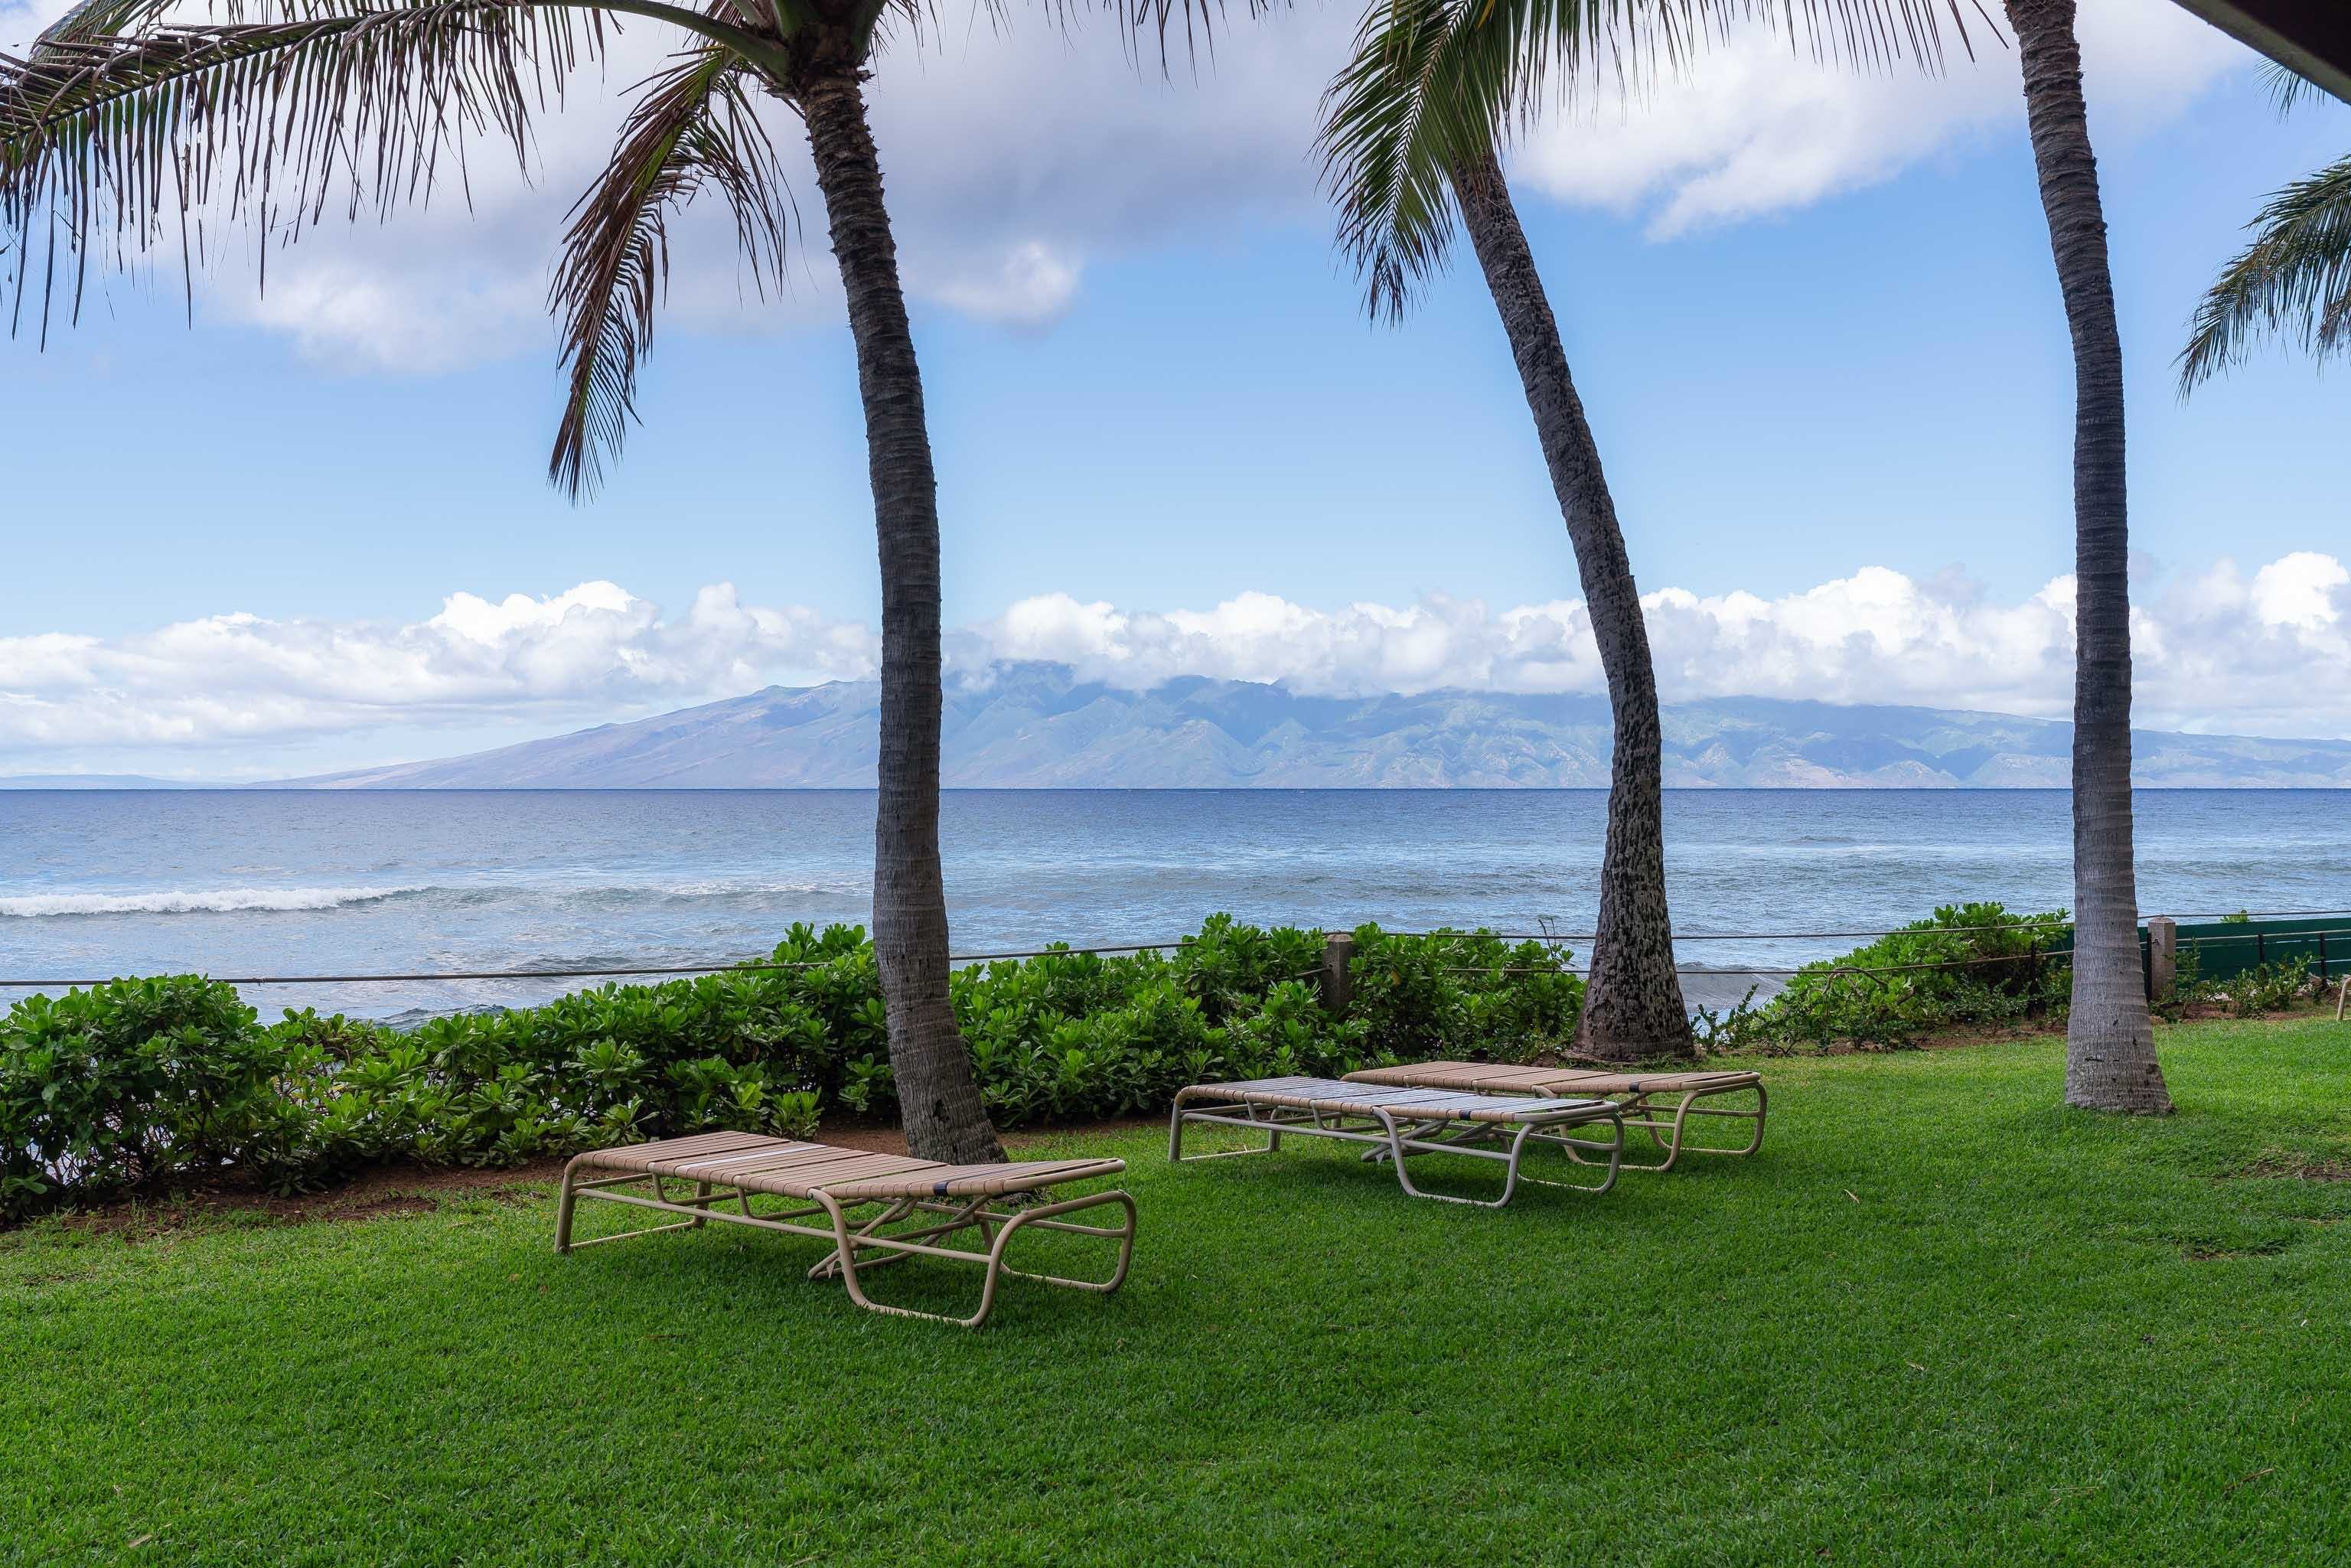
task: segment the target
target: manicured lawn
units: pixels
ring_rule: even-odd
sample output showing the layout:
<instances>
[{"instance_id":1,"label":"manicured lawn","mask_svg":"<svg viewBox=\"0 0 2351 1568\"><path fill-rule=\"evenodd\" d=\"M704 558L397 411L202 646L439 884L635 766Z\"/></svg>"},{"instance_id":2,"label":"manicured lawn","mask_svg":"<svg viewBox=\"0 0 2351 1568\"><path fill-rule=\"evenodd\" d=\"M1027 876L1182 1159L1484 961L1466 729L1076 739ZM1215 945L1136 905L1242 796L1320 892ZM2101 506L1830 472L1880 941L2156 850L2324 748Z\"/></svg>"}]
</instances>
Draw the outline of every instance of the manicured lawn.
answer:
<instances>
[{"instance_id":1,"label":"manicured lawn","mask_svg":"<svg viewBox=\"0 0 2351 1568\"><path fill-rule=\"evenodd\" d=\"M1017 1284L980 1333L857 1312L837 1287L803 1281L816 1245L718 1228L555 1258L546 1190L358 1222L209 1224L132 1244L54 1222L0 1239L0 1560L27 1563L1258 1563L2334 1562L2351 1552L2351 1184L2279 1174L2318 1160L2351 1173L2351 1028L2327 1022L2190 1025L2161 1041L2180 1116L2132 1123L2060 1110L2061 1045L2052 1040L1881 1057L1773 1061L1771 1140L1760 1158L1626 1179L1600 1201L1535 1188L1501 1213L1412 1202L1337 1147L1171 1169L1157 1134L1119 1134L1144 1227L1130 1286L1107 1301ZM951 1305L970 1281L906 1269L877 1275L877 1291Z\"/></svg>"}]
</instances>

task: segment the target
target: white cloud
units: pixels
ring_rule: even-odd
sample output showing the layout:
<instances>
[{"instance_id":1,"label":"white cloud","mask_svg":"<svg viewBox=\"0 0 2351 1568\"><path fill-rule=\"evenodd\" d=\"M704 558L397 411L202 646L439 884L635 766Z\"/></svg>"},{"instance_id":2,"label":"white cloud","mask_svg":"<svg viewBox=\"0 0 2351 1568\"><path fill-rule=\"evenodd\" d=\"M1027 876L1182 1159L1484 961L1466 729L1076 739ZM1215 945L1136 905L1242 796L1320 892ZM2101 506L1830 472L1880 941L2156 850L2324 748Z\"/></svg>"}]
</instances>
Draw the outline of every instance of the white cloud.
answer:
<instances>
[{"instance_id":1,"label":"white cloud","mask_svg":"<svg viewBox=\"0 0 2351 1568\"><path fill-rule=\"evenodd\" d=\"M1092 259L1270 222L1328 231L1309 158L1317 98L1344 57L1359 8L1347 3L1302 5L1249 22L1236 7L1209 54L1186 69L1180 41L1165 78L1147 41L1140 71L1113 18L1079 10L1066 34L1037 13L1015 11L1002 28L948 8L935 40L891 48L869 91L910 292L936 306L1028 330L1048 327L1072 305ZM1591 107L1554 115L1520 147L1513 164L1525 185L1565 203L1644 215L1656 236L1804 206L1998 132L2022 141L2014 51L1976 22L1974 63L1955 48L1945 76L1923 78L1907 63L1873 76L1825 68L1752 27L1698 59L1695 74L1626 111ZM563 214L604 158L630 89L673 47L665 28L632 22L602 69L573 82L566 109L541 120L532 180L495 150L478 148L469 171L470 203L449 196L382 227L330 225L270 255L268 295L255 297L253 236L221 247L202 286L210 308L291 335L314 359L351 368L425 371L547 346L544 290ZM2148 0L2084 0L2081 24L2095 127L2107 144L2168 118L2247 53L2183 11ZM836 323L839 308L820 209L798 124L778 110L769 120L805 220L788 297L762 303L744 287L725 216L707 202L674 235L670 320L731 330ZM0 38L23 42L67 0L0 5Z\"/></svg>"},{"instance_id":2,"label":"white cloud","mask_svg":"<svg viewBox=\"0 0 2351 1568\"><path fill-rule=\"evenodd\" d=\"M270 620L242 612L211 616L117 640L54 634L0 639L0 746L17 751L248 744L361 731L371 726L430 727L506 717L563 725L653 710L778 681L864 675L874 667L879 640L863 624L831 621L805 609L744 606L729 584L705 587L684 615L665 620L657 607L609 582L591 582L544 600L516 593L497 601L456 592L429 619L412 624Z\"/></svg>"},{"instance_id":3,"label":"white cloud","mask_svg":"<svg viewBox=\"0 0 2351 1568\"><path fill-rule=\"evenodd\" d=\"M611 582L595 580L553 596L451 594L430 618L406 624L281 621L228 612L116 640L58 632L0 639L0 746L13 772L176 759L178 771L204 771L207 755L241 772L268 771L266 750L331 736L347 757L388 727L422 739L420 756L473 747L431 740L498 723L549 732L787 684L871 675L879 642L872 628L804 609L745 605L729 584L709 586L674 615ZM1325 611L1252 591L1206 610L1131 611L1057 593L1032 597L950 637L951 679L984 686L1003 662L1048 661L1125 689L1145 689L1183 674L1269 683L1328 695L1446 689L1596 693L1605 688L1583 603L1570 600L1494 612L1477 601L1431 596L1404 608L1367 602ZM1878 566L1778 599L1664 589L1643 598L1659 683L1667 700L1746 695L1926 706L2062 716L2070 706L2074 595L2069 577L2005 605L1952 573L1923 582ZM2142 727L2263 735L2351 737L2351 572L2337 557L2305 550L2244 573L2230 560L2142 599L2134 614L2137 721Z\"/></svg>"},{"instance_id":4,"label":"white cloud","mask_svg":"<svg viewBox=\"0 0 2351 1568\"><path fill-rule=\"evenodd\" d=\"M1051 325L1068 308L1077 292L1083 264L1061 255L1041 241L1028 241L1013 245L993 262L979 257L977 267L955 272L929 285L931 294L968 315L1018 328L1040 329Z\"/></svg>"},{"instance_id":5,"label":"white cloud","mask_svg":"<svg viewBox=\"0 0 2351 1568\"><path fill-rule=\"evenodd\" d=\"M1463 688L1535 692L1605 690L1583 603L1573 600L1492 612L1480 602L1432 596L1405 609L1364 602L1325 612L1254 592L1204 612L1133 612L1055 593L1025 600L953 640L958 678L983 683L996 660L1069 663L1086 677L1139 689L1184 674L1271 682L1329 695ZM2019 603L1992 603L1977 584L1947 575L1923 582L1879 566L1773 601L1741 591L1705 597L1671 587L1643 597L1658 684L1668 701L1753 695L1854 704L1905 704L2064 717L2071 705L2074 580L2061 576ZM2351 693L2339 677L2351 655L2351 571L2332 556L2301 551L2260 569L2249 586L2232 561L2139 603L2134 612L2137 722L2146 727L2283 736L2351 736Z\"/></svg>"},{"instance_id":6,"label":"white cloud","mask_svg":"<svg viewBox=\"0 0 2351 1568\"><path fill-rule=\"evenodd\" d=\"M2351 573L2336 558L2314 552L2294 552L2261 569L2254 578L2249 599L2264 626L2289 626L2311 632L2324 632L2339 620L2335 608L2346 581L2351 583Z\"/></svg>"},{"instance_id":7,"label":"white cloud","mask_svg":"<svg viewBox=\"0 0 2351 1568\"><path fill-rule=\"evenodd\" d=\"M1924 77L1907 60L1868 73L1821 65L1768 31L1749 27L1698 58L1685 78L1656 88L1634 111L1593 108L1559 115L1526 141L1514 167L1522 179L1560 201L1647 214L1650 234L1662 239L1698 227L1790 210L1885 180L1923 159L1980 142L1995 129L2022 137L2021 88L2014 46L1970 12L1973 57L1948 36L1944 74ZM2143 0L2083 0L2078 24L2094 132L2105 142L2137 133L2178 113L2198 91L2249 57L2241 47L2180 8Z\"/></svg>"}]
</instances>

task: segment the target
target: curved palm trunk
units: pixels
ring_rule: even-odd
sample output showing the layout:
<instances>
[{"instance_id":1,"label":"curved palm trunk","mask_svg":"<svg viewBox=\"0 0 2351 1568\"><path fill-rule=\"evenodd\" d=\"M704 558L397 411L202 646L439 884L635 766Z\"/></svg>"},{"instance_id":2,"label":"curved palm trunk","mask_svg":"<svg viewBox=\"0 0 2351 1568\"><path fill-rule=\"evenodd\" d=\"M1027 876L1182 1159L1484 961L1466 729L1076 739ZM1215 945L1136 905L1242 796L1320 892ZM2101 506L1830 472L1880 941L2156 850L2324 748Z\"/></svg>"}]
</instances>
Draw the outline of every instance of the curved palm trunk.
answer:
<instances>
[{"instance_id":1,"label":"curved palm trunk","mask_svg":"<svg viewBox=\"0 0 2351 1568\"><path fill-rule=\"evenodd\" d=\"M902 293L878 164L858 76L845 68L796 84L847 298L867 429L883 593L883 640L873 923L893 1064L909 1150L917 1156L963 1163L1001 1160L1004 1153L986 1113L948 998L948 935L938 837L942 707L940 545L934 473L916 360Z\"/></svg>"},{"instance_id":2,"label":"curved palm trunk","mask_svg":"<svg viewBox=\"0 0 2351 1568\"><path fill-rule=\"evenodd\" d=\"M1595 443L1573 384L1553 316L1497 161L1489 155L1479 165L1451 171L1467 229L1510 340L1573 550L1611 699L1614 749L1597 924L1577 1046L1593 1056L1625 1061L1694 1052L1675 963L1663 863L1661 725L1651 656L1634 577Z\"/></svg>"},{"instance_id":3,"label":"curved palm trunk","mask_svg":"<svg viewBox=\"0 0 2351 1568\"><path fill-rule=\"evenodd\" d=\"M2032 143L2074 349L2077 393L2074 467L2076 544L2076 668L2072 803L2074 838L2075 925L2065 1096L2070 1105L2162 1113L2173 1108L2154 1050L2138 949L2130 779L2130 662L2123 368L2099 189L2082 89L2074 0L2007 0L2007 12L2019 44Z\"/></svg>"}]
</instances>

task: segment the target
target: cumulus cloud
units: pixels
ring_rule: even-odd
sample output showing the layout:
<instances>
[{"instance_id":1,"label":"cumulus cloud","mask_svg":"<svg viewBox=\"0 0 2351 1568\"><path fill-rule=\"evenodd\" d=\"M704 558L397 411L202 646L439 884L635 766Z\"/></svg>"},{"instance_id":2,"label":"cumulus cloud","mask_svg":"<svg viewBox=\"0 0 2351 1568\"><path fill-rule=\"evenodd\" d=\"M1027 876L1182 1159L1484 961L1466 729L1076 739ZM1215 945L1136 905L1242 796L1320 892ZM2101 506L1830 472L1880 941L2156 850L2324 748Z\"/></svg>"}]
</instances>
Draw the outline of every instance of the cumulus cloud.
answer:
<instances>
[{"instance_id":1,"label":"cumulus cloud","mask_svg":"<svg viewBox=\"0 0 2351 1568\"><path fill-rule=\"evenodd\" d=\"M828 620L807 609L745 606L728 583L705 587L683 614L665 619L656 605L601 580L546 599L514 593L498 601L455 592L432 618L408 624L266 619L238 612L176 623L116 641L55 633L0 639L0 746L17 751L237 744L352 732L385 723L423 727L493 717L584 723L664 707L780 680L862 676L875 667L879 638L863 624Z\"/></svg>"},{"instance_id":2,"label":"cumulus cloud","mask_svg":"<svg viewBox=\"0 0 2351 1568\"><path fill-rule=\"evenodd\" d=\"M609 582L596 580L552 596L451 594L434 616L408 624L278 621L230 612L116 640L58 632L0 639L0 745L16 771L93 767L123 752L188 757L232 746L247 767L260 747L340 736L346 751L385 725L416 735L496 721L549 731L733 695L768 684L871 676L879 638L869 626L802 609L745 605L729 584L708 586L675 614ZM1206 610L1131 611L1060 594L1037 595L950 636L949 679L984 688L1008 662L1070 664L1081 676L1138 691L1186 675L1283 684L1304 693L1345 695L1448 689L1598 693L1605 687L1583 604L1573 600L1494 611L1476 600L1430 597L1403 607L1364 602L1328 611L1252 591ZM1660 686L1667 701L1744 695L1951 707L2063 717L2071 701L2074 588L2068 577L2007 604L1950 573L1925 581L1877 566L1780 598L1664 589L1643 599ZM2226 559L2143 599L2135 612L2137 720L2142 727L2283 737L2351 737L2351 570L2335 556L2302 550L2247 572Z\"/></svg>"},{"instance_id":3,"label":"cumulus cloud","mask_svg":"<svg viewBox=\"0 0 2351 1568\"><path fill-rule=\"evenodd\" d=\"M1525 141L1514 168L1524 180L1559 201L1644 214L1654 238L1792 209L1890 178L1917 162L1976 143L1996 130L2022 132L2021 84L2013 45L1969 10L1972 57L1952 38L1943 75L1925 78L1907 61L1871 72L1821 68L1767 31L1750 27L1697 58L1685 77L1658 85L1630 112L1600 107L1592 93L1579 112L1556 114ZM2084 0L2078 18L2086 89L2101 138L2132 135L2177 113L2196 93L2248 57L2244 49L2182 9L2129 0Z\"/></svg>"},{"instance_id":4,"label":"cumulus cloud","mask_svg":"<svg viewBox=\"0 0 2351 1568\"><path fill-rule=\"evenodd\" d=\"M1574 600L1493 611L1477 601L1431 597L1405 608L1367 603L1319 612L1266 593L1247 593L1205 612L1133 612L1055 593L1026 600L954 640L958 678L981 684L1002 660L1066 663L1088 678L1141 690L1182 674L1285 684L1300 691L1339 695L1452 689L1598 693L1605 687L1584 604ZM1948 575L1924 582L1875 565L1804 591L1768 600L1743 591L1705 597L1670 587L1642 598L1659 685L1667 700L1757 695L1854 704L1903 704L2064 717L2071 705L2074 584L2063 576L2018 603L1991 602L1975 583ZM2351 655L2351 570L2331 555L2296 551L2246 576L2229 559L2136 608L2137 721L2145 727L2288 737L2351 735L2351 696L2339 677Z\"/></svg>"},{"instance_id":5,"label":"cumulus cloud","mask_svg":"<svg viewBox=\"0 0 2351 1568\"><path fill-rule=\"evenodd\" d=\"M1072 305L1092 259L1270 223L1328 230L1308 156L1319 93L1346 55L1358 7L1325 3L1223 26L1215 52L1161 74L1154 43L1135 48L1109 16L1073 11L1067 32L1031 12L998 26L946 9L934 37L892 48L869 90L909 288L919 300L1023 330L1046 329ZM1824 68L1770 34L1747 28L1627 110L1598 93L1547 118L1518 148L1513 166L1527 187L1564 203L1641 215L1656 236L1790 210L1867 184L1994 132L2022 136L2013 48L1976 20L1974 61L1955 48L1945 76L1921 78L1907 63L1873 76ZM664 28L631 22L602 68L573 82L564 110L542 120L529 178L492 149L479 149L469 171L469 197L400 214L387 228L329 226L270 255L267 296L255 295L256 238L232 235L200 283L209 308L288 334L316 360L350 368L429 371L548 344L543 295L563 214L606 156L629 91L674 45ZM839 319L838 290L799 128L778 110L769 119L805 221L788 296L765 300L745 287L724 214L706 203L674 235L670 320L684 327L778 329ZM2080 23L2094 115L2110 141L2168 117L2247 53L2183 11L2138 0L2084 0ZM0 41L20 45L68 0L0 0Z\"/></svg>"}]
</instances>

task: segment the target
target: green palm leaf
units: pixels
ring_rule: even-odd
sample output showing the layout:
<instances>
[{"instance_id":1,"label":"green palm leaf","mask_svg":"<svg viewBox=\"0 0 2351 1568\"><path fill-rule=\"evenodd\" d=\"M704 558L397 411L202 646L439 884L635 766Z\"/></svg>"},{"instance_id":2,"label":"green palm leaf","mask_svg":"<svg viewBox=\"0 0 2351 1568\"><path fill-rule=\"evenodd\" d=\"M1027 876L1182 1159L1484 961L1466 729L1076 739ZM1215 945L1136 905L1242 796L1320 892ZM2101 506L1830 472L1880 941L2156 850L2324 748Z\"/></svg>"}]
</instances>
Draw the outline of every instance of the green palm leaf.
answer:
<instances>
[{"instance_id":1,"label":"green palm leaf","mask_svg":"<svg viewBox=\"0 0 2351 1568\"><path fill-rule=\"evenodd\" d=\"M756 286L764 293L769 278L780 280L786 239L795 217L772 143L757 118L745 89L742 62L729 51L709 47L659 76L625 121L613 159L571 212L549 293L569 371L568 397L549 466L549 480L577 499L599 486L603 457L617 455L634 412L635 372L650 350L654 311L668 268L667 219L707 186L726 200Z\"/></svg>"},{"instance_id":2,"label":"green palm leaf","mask_svg":"<svg viewBox=\"0 0 2351 1568\"><path fill-rule=\"evenodd\" d=\"M1339 245L1366 285L1368 307L1375 317L1394 317L1443 265L1458 214L1450 171L1478 167L1498 152L1511 126L1522 126L1550 103L1603 84L1620 96L1638 96L1740 23L1777 26L1819 59L1879 68L1907 55L1934 68L1941 63L1940 16L1946 12L1963 46L1969 41L1960 0L1374 0L1356 35L1353 54L1325 92L1317 142L1324 187L1339 210ZM1979 17L1997 34L1981 5L1967 0Z\"/></svg>"},{"instance_id":3,"label":"green palm leaf","mask_svg":"<svg viewBox=\"0 0 2351 1568\"><path fill-rule=\"evenodd\" d=\"M2328 99L2331 95L2285 65L2273 61L2264 63L2261 70L2262 80L2272 99L2273 107L2282 119L2304 102Z\"/></svg>"},{"instance_id":4,"label":"green palm leaf","mask_svg":"<svg viewBox=\"0 0 2351 1568\"><path fill-rule=\"evenodd\" d=\"M104 230L113 231L118 256L146 248L177 223L216 199L226 216L253 222L284 242L337 206L350 217L431 195L449 162L462 188L469 142L481 137L507 143L519 162L528 156L530 115L559 99L569 71L604 50L607 12L669 21L766 67L782 59L776 44L734 25L725 5L711 15L653 0L223 0L216 19L183 25L173 0L88 0L47 32L24 58L0 57L0 229L8 234L20 310L37 224L73 248L77 307L82 268Z\"/></svg>"},{"instance_id":5,"label":"green palm leaf","mask_svg":"<svg viewBox=\"0 0 2351 1568\"><path fill-rule=\"evenodd\" d=\"M2182 396L2220 371L2242 361L2256 340L2281 337L2320 358L2351 346L2351 155L2275 193L2249 226L2256 237L2223 271L2195 310L2189 340L2178 360Z\"/></svg>"},{"instance_id":6,"label":"green palm leaf","mask_svg":"<svg viewBox=\"0 0 2351 1568\"><path fill-rule=\"evenodd\" d=\"M580 56L601 48L601 28L594 13L485 0L428 0L387 5L307 0L259 18L188 26L158 21L166 6L102 0L72 12L21 60L0 60L0 218L16 240L20 295L35 223L63 230L74 247L77 309L84 263L110 227L118 256L150 246L172 225L208 204L288 238L335 203L353 214L369 206L380 214L434 185L445 154L463 171L467 135L496 135L524 154L530 110ZM92 31L128 19L131 34Z\"/></svg>"}]
</instances>

